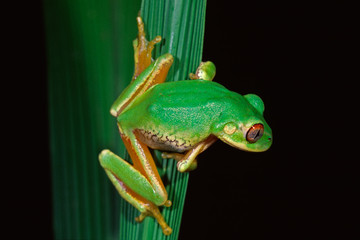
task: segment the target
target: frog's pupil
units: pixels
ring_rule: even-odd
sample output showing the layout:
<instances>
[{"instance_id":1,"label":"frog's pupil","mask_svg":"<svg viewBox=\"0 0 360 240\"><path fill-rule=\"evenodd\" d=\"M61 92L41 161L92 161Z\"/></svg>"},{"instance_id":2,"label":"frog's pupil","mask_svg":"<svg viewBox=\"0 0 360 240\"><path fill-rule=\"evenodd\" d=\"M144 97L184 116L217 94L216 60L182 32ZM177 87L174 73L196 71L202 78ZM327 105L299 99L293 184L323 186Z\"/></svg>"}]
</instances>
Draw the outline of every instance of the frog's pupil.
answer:
<instances>
[{"instance_id":1,"label":"frog's pupil","mask_svg":"<svg viewBox=\"0 0 360 240\"><path fill-rule=\"evenodd\" d=\"M256 130L256 136L253 138L256 139L258 138L260 134L260 130Z\"/></svg>"},{"instance_id":2,"label":"frog's pupil","mask_svg":"<svg viewBox=\"0 0 360 240\"><path fill-rule=\"evenodd\" d=\"M259 129L255 129L253 130L252 131L251 137L253 140L257 140L257 138L258 138L260 133Z\"/></svg>"}]
</instances>

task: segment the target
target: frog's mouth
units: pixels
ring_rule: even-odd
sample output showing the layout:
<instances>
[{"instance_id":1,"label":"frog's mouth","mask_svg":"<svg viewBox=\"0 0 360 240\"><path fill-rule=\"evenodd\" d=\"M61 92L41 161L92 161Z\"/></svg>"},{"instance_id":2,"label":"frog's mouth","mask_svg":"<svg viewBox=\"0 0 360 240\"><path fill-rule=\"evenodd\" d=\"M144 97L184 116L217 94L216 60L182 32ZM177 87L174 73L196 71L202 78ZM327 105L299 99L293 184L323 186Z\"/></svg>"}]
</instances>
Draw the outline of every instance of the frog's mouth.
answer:
<instances>
[{"instance_id":1,"label":"frog's mouth","mask_svg":"<svg viewBox=\"0 0 360 240\"><path fill-rule=\"evenodd\" d=\"M240 141L235 141L229 136L219 136L218 138L229 145L233 147L244 151L253 152L263 152L268 150L272 144L272 139L271 137L264 134L264 136L255 143L250 143L246 141L246 143L244 143L244 140Z\"/></svg>"}]
</instances>

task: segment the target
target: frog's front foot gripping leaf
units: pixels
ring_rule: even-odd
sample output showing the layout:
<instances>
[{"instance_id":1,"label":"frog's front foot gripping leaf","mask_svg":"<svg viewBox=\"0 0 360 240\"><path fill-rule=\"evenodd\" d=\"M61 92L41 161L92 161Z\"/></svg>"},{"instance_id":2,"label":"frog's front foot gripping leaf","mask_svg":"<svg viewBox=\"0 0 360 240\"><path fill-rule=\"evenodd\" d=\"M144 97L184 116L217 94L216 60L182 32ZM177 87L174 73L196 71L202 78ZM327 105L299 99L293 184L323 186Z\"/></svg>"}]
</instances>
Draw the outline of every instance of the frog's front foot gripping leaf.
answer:
<instances>
[{"instance_id":1,"label":"frog's front foot gripping leaf","mask_svg":"<svg viewBox=\"0 0 360 240\"><path fill-rule=\"evenodd\" d=\"M200 79L205 80L212 81L215 76L216 69L214 63L210 62L212 61L208 61L206 62L201 62L195 73L196 74L190 73L189 75L190 79L194 80L196 79Z\"/></svg>"}]
</instances>

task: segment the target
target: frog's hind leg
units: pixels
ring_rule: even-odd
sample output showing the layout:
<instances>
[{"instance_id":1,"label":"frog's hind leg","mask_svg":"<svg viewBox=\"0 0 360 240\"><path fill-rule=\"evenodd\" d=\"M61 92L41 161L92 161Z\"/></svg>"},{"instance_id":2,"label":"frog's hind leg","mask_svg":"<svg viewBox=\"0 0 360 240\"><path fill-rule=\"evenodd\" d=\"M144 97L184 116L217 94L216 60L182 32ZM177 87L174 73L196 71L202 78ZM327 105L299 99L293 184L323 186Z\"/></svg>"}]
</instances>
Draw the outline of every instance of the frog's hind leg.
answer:
<instances>
[{"instance_id":1,"label":"frog's hind leg","mask_svg":"<svg viewBox=\"0 0 360 240\"><path fill-rule=\"evenodd\" d=\"M156 38L149 42L145 39L144 25L140 16L137 18L138 24L138 29L139 31L137 39L133 40L134 51L135 67L134 74L132 80L130 84L121 94L116 100L112 106L110 111L112 115L116 117L139 96L143 94L147 90L151 87L157 84L164 82L166 79L167 74L173 62L173 56L168 53L161 56L153 62L152 61L151 54L155 44L161 40L161 36L157 36Z\"/></svg>"},{"instance_id":2,"label":"frog's hind leg","mask_svg":"<svg viewBox=\"0 0 360 240\"><path fill-rule=\"evenodd\" d=\"M155 192L153 187L144 175L141 173L133 166L115 154L108 150L104 150L99 154L99 159L101 164L109 178L121 196L141 212L140 216L134 219L138 222L141 222L147 216L152 216L157 220L165 235L171 234L172 230L167 224L164 219L155 203L160 205L164 200L160 198Z\"/></svg>"}]
</instances>

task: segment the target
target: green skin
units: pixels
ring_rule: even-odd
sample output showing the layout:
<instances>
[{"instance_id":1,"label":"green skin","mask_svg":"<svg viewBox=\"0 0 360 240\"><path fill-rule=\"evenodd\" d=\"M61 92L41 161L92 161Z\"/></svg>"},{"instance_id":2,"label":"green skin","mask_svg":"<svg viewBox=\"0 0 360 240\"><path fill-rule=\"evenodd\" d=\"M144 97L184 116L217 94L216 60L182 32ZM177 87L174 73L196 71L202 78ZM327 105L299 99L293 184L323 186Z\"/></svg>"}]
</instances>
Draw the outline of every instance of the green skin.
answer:
<instances>
[{"instance_id":1,"label":"green skin","mask_svg":"<svg viewBox=\"0 0 360 240\"><path fill-rule=\"evenodd\" d=\"M230 91L221 85L212 81L215 75L215 65L210 62L202 63L195 74L190 74L191 80L164 83L168 69L172 65L173 57L169 54L164 54L144 69L130 84L113 104L111 112L117 119L121 136L135 165L131 165L110 151L105 149L100 153L99 158L101 165L122 197L138 209L142 213L136 220L140 222L147 216L155 217L161 226L165 235L171 234L171 229L164 220L157 206L163 205L168 207L172 204L167 198L167 194L151 156L148 152L148 147L164 151L163 158L173 158L178 161L177 167L180 172L184 172L195 169L197 165L196 157L218 139L236 148L247 151L258 152L266 151L272 145L272 131L263 117L264 105L262 100L254 94L243 95ZM139 38L134 41L135 55L144 50L139 50L135 47L142 44L155 44L151 42L141 43L142 28L139 24ZM249 141L248 134L253 126L263 125L263 131L252 131L255 140ZM164 74L163 79L155 84L150 84L145 88L144 83L152 82L148 79L157 78L159 74ZM142 24L141 19L137 23Z\"/></svg>"},{"instance_id":2,"label":"green skin","mask_svg":"<svg viewBox=\"0 0 360 240\"><path fill-rule=\"evenodd\" d=\"M265 121L262 115L262 109L257 110L255 104L262 105L261 99L255 95L248 95L242 96L239 94L228 90L218 83L204 80L183 80L185 81L163 83L153 87L141 96L124 112L117 119L124 132L139 129L156 138L167 138L178 142L176 147L175 143L169 146L166 141L163 146L153 146L153 148L161 150L182 152L189 149L205 139L212 134L232 146L244 150L258 152L267 150L271 144L271 130ZM264 124L265 134L256 143L249 143L245 137L247 130L256 123ZM228 134L222 130L228 124L232 124L236 126L236 130L233 134ZM257 102L253 105L246 99L250 97ZM150 140L146 145L151 145ZM181 144L183 148L179 147Z\"/></svg>"}]
</instances>

